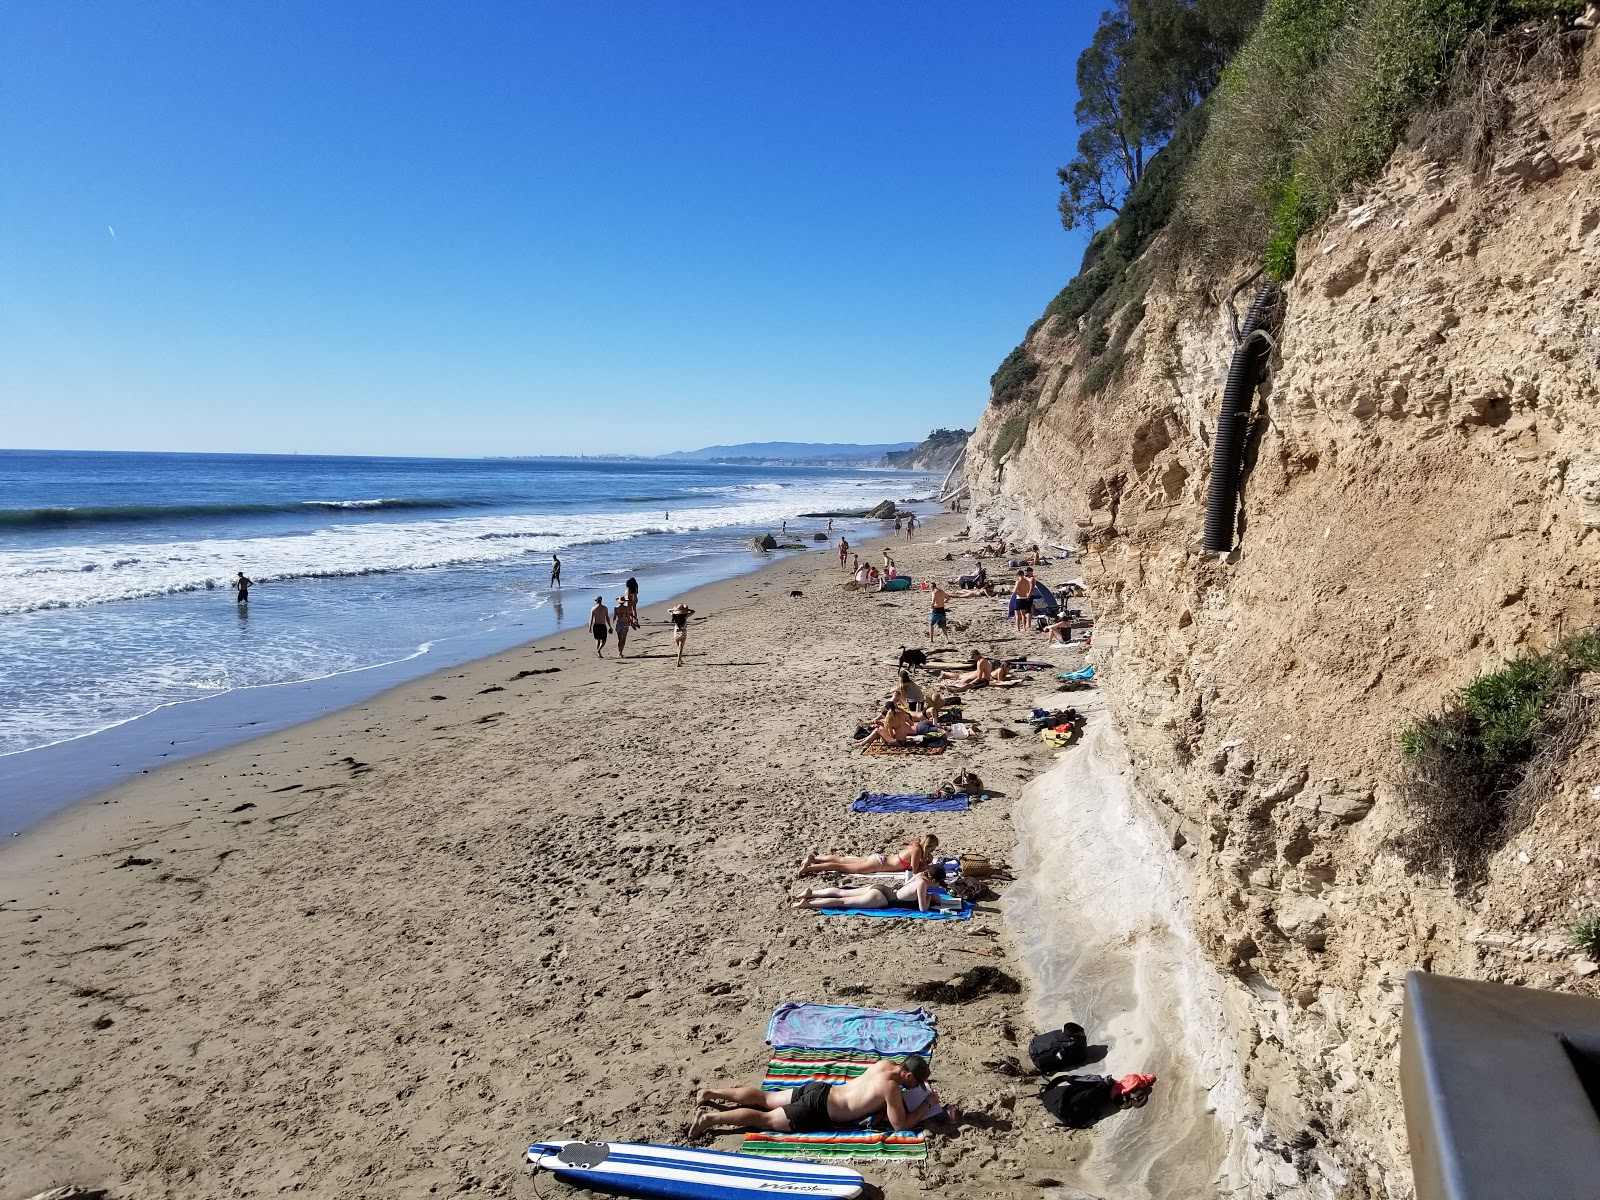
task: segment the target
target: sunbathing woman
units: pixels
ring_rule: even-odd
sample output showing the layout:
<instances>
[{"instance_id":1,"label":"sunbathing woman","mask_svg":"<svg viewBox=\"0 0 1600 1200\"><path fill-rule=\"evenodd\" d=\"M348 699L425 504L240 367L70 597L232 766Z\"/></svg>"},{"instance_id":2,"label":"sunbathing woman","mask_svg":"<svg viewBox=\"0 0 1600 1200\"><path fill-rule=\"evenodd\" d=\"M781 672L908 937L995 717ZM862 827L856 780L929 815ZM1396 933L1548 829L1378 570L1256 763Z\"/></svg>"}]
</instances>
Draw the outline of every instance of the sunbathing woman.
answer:
<instances>
[{"instance_id":1,"label":"sunbathing woman","mask_svg":"<svg viewBox=\"0 0 1600 1200\"><path fill-rule=\"evenodd\" d=\"M905 882L897 884L876 884L853 888L806 888L803 893L790 899L790 907L813 909L864 909L893 908L911 909L926 912L936 906L929 888L945 884L945 872L941 866L931 865Z\"/></svg>"},{"instance_id":2,"label":"sunbathing woman","mask_svg":"<svg viewBox=\"0 0 1600 1200\"><path fill-rule=\"evenodd\" d=\"M970 651L969 659L972 667L966 671L947 671L941 672L940 678L952 681L950 690L957 692L987 686L993 674L993 669L988 659L979 650Z\"/></svg>"},{"instance_id":3,"label":"sunbathing woman","mask_svg":"<svg viewBox=\"0 0 1600 1200\"><path fill-rule=\"evenodd\" d=\"M920 872L931 863L933 854L937 851L939 840L936 835L928 834L910 841L899 853L880 853L867 856L809 853L801 865L795 876L833 872L844 874L861 874L903 871Z\"/></svg>"}]
</instances>

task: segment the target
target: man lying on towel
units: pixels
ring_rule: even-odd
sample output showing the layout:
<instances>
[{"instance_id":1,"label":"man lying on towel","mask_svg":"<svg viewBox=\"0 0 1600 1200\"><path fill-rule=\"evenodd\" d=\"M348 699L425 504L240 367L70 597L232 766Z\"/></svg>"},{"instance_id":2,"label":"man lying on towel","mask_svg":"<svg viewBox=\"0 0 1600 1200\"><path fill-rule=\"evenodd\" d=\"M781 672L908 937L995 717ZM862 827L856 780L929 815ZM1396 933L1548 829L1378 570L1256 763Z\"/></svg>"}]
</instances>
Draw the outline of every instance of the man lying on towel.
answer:
<instances>
[{"instance_id":1,"label":"man lying on towel","mask_svg":"<svg viewBox=\"0 0 1600 1200\"><path fill-rule=\"evenodd\" d=\"M941 1105L935 1092L923 1086L929 1075L928 1061L916 1055L905 1058L904 1065L885 1059L872 1064L862 1075L836 1086L822 1081L810 1081L797 1088L770 1092L754 1086L701 1090L696 1096L700 1108L688 1134L691 1140L717 1128L809 1133L850 1128L883 1116L896 1131L911 1130L942 1114L953 1122L960 1118L956 1109Z\"/></svg>"}]
</instances>

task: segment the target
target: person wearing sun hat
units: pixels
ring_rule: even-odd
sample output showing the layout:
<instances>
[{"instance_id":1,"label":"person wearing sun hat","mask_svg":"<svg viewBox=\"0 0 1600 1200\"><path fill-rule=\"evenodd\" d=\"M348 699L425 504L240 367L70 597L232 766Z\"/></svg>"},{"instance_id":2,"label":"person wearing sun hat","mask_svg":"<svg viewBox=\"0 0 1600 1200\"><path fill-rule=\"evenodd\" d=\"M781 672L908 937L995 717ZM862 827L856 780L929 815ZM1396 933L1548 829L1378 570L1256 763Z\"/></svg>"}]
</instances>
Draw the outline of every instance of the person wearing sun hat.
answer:
<instances>
[{"instance_id":1,"label":"person wearing sun hat","mask_svg":"<svg viewBox=\"0 0 1600 1200\"><path fill-rule=\"evenodd\" d=\"M677 650L677 666L682 667L686 643L688 621L694 611L684 604L680 603L668 611L673 629L673 635Z\"/></svg>"}]
</instances>

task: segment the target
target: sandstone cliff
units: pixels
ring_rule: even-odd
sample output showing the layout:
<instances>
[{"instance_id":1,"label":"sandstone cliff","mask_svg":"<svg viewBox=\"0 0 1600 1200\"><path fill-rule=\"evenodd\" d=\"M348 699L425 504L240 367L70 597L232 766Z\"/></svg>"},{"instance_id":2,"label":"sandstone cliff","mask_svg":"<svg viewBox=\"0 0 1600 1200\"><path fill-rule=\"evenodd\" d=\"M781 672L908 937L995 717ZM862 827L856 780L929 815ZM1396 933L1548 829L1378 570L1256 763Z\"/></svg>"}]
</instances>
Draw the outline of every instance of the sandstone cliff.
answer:
<instances>
[{"instance_id":1,"label":"sandstone cliff","mask_svg":"<svg viewBox=\"0 0 1600 1200\"><path fill-rule=\"evenodd\" d=\"M1198 553L1212 433L1232 343L1217 298L1230 281L1183 271L1150 290L1120 371L1096 391L1081 382L1079 330L1056 316L1034 329L1024 346L1040 370L1027 399L1002 394L981 419L966 458L976 526L997 525L1025 539L1077 544L1099 614L1095 653L1108 699L1133 748L1140 782L1200 881L1196 921L1203 945L1228 978L1230 1015L1253 1098L1297 1165L1343 1196L1408 1195L1409 1167L1396 1071L1403 975L1413 968L1595 993L1600 973L1568 947L1567 926L1600 905L1600 743L1591 732L1530 824L1491 859L1485 882L1469 888L1409 871L1392 847L1408 822L1395 790L1399 730L1481 672L1596 621L1600 567L1600 78L1593 48L1576 80L1523 87L1510 130L1481 171L1402 149L1378 181L1302 242L1247 451L1239 549L1228 561Z\"/></svg>"}]
</instances>

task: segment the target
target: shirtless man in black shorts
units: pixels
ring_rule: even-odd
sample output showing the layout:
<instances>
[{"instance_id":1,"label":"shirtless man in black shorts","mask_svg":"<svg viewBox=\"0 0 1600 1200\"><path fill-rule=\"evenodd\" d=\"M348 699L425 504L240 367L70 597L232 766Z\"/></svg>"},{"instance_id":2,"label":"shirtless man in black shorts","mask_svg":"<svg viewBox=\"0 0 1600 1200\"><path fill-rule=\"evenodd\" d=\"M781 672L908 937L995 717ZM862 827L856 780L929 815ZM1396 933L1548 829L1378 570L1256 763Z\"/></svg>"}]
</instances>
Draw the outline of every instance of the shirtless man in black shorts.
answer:
<instances>
[{"instance_id":1,"label":"shirtless man in black shorts","mask_svg":"<svg viewBox=\"0 0 1600 1200\"><path fill-rule=\"evenodd\" d=\"M922 1088L929 1075L928 1061L916 1055L906 1057L904 1065L885 1059L872 1064L862 1075L838 1086L814 1080L794 1089L767 1092L756 1086L701 1090L696 1097L700 1110L689 1130L691 1140L713 1129L747 1129L802 1133L844 1128L872 1118L885 1117L894 1130L910 1130L943 1113L952 1121L960 1119L957 1110L940 1105L936 1093ZM916 1089L917 1108L908 1109L903 1089Z\"/></svg>"},{"instance_id":2,"label":"shirtless man in black shorts","mask_svg":"<svg viewBox=\"0 0 1600 1200\"><path fill-rule=\"evenodd\" d=\"M1034 581L1025 571L1019 570L1013 592L1014 624L1017 631L1026 631L1032 622Z\"/></svg>"}]
</instances>

